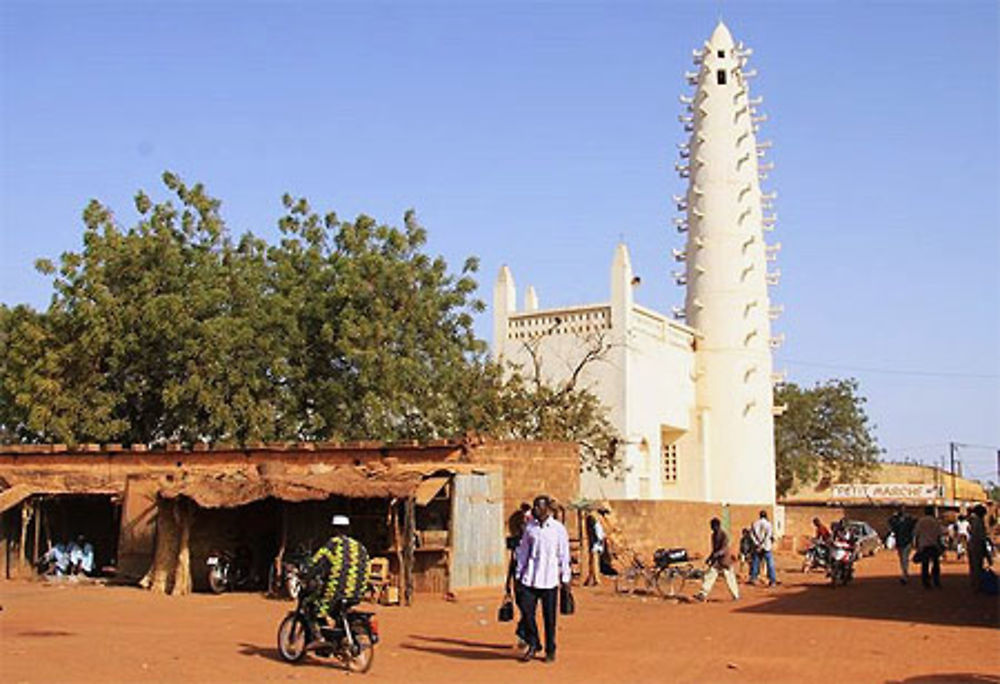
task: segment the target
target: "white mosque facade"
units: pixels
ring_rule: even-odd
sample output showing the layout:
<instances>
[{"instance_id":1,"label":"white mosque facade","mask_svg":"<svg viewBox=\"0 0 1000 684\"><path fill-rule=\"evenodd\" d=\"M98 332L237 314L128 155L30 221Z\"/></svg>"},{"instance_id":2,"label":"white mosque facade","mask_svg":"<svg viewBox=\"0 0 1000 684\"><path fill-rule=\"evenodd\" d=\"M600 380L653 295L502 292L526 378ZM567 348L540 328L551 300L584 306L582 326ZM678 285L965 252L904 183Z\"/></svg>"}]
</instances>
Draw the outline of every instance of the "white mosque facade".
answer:
<instances>
[{"instance_id":1,"label":"white mosque facade","mask_svg":"<svg viewBox=\"0 0 1000 684\"><path fill-rule=\"evenodd\" d=\"M735 42L721 21L703 47L692 54L698 70L685 74L695 93L680 98L687 112L680 118L690 137L681 147L677 172L688 181L686 194L674 197L680 216L673 222L686 239L685 248L673 250L674 259L684 267L673 275L686 289L685 306L669 315L641 306L634 301L635 280L626 246L616 247L610 271L609 300L604 303L540 310L534 288L526 288L521 308L517 307L517 291L511 269L501 268L493 293L494 357L531 373L536 366L549 382L565 382L578 372L578 385L590 389L601 399L622 439L623 474L608 477L584 471L580 482L585 498L715 501L737 504L774 504L773 376L771 352L782 340L771 335L771 321L780 312L770 305L769 288L777 283L778 271L767 269L781 245L768 245L763 236L773 228L774 217L767 214L774 196L761 193L760 182L770 167L761 161L769 144L757 142L759 98L750 97L748 80L755 72L745 69L750 50Z\"/></svg>"}]
</instances>

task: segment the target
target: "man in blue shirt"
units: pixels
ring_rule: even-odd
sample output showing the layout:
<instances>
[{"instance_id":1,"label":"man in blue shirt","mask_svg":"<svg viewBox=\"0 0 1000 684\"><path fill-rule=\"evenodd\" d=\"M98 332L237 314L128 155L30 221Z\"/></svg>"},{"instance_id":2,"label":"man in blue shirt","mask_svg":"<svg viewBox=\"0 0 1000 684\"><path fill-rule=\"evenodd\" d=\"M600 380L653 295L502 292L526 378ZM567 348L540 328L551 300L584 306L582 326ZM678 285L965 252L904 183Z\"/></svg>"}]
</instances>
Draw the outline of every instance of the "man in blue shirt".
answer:
<instances>
[{"instance_id":1,"label":"man in blue shirt","mask_svg":"<svg viewBox=\"0 0 1000 684\"><path fill-rule=\"evenodd\" d=\"M545 662L554 662L556 649L555 636L560 584L567 588L571 580L571 573L568 535L564 526L551 515L549 497L542 495L534 500L531 520L527 523L516 553L517 559L516 577L522 588L518 600L524 623L524 640L528 643L521 660L527 662L532 660L541 647L536 619L537 604L541 600L543 620L545 627Z\"/></svg>"}]
</instances>

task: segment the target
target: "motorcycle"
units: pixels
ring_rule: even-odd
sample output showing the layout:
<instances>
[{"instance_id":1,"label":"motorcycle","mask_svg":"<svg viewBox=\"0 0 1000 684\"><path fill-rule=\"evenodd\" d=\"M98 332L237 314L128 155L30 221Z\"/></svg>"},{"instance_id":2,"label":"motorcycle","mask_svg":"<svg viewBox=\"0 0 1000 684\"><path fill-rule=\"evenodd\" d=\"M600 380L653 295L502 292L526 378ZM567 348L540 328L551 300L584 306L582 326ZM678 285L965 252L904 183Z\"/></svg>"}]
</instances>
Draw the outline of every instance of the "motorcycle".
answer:
<instances>
[{"instance_id":1,"label":"motorcycle","mask_svg":"<svg viewBox=\"0 0 1000 684\"><path fill-rule=\"evenodd\" d=\"M807 574L810 570L819 569L826 569L829 564L829 547L827 543L820 539L813 539L805 552L805 556L802 566L802 572Z\"/></svg>"},{"instance_id":2,"label":"motorcycle","mask_svg":"<svg viewBox=\"0 0 1000 684\"><path fill-rule=\"evenodd\" d=\"M218 594L233 590L252 587L256 580L252 571L252 555L248 547L243 546L237 549L235 554L225 551L214 551L206 558L206 565L208 569L208 585L212 592Z\"/></svg>"},{"instance_id":3,"label":"motorcycle","mask_svg":"<svg viewBox=\"0 0 1000 684\"><path fill-rule=\"evenodd\" d=\"M838 583L845 585L849 583L853 577L854 565L856 558L856 550L854 546L849 540L841 539L836 539L831 542L829 552L829 564L827 568L827 575L831 580L831 585L835 588Z\"/></svg>"},{"instance_id":4,"label":"motorcycle","mask_svg":"<svg viewBox=\"0 0 1000 684\"><path fill-rule=\"evenodd\" d=\"M378 624L374 612L354 610L348 602L341 600L334 605L326 622L321 622L316 612L316 603L309 598L315 591L314 580L299 593L296 608L287 614L278 627L277 644L279 653L284 660L291 663L300 662L309 651L319 656L337 658L350 672L365 673L370 669L374 658L374 647L379 641Z\"/></svg>"},{"instance_id":5,"label":"motorcycle","mask_svg":"<svg viewBox=\"0 0 1000 684\"><path fill-rule=\"evenodd\" d=\"M310 554L305 549L299 549L283 557L279 569L273 563L269 566L268 579L268 591L270 595L275 596L285 595L293 600L297 600L300 594Z\"/></svg>"}]
</instances>

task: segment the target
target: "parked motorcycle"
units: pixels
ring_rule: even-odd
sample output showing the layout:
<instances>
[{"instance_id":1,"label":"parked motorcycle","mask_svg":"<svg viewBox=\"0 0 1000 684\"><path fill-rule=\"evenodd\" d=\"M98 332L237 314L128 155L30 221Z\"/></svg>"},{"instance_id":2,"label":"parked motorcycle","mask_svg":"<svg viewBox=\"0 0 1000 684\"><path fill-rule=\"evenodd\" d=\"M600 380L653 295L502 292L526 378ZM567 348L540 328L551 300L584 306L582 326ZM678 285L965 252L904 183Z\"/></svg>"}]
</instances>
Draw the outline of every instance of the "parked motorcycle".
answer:
<instances>
[{"instance_id":1,"label":"parked motorcycle","mask_svg":"<svg viewBox=\"0 0 1000 684\"><path fill-rule=\"evenodd\" d=\"M854 566L857 556L854 544L849 539L838 538L831 542L829 548L829 564L827 568L827 575L831 580L831 585L835 588L839 582L842 586L848 584L853 577Z\"/></svg>"},{"instance_id":2,"label":"parked motorcycle","mask_svg":"<svg viewBox=\"0 0 1000 684\"><path fill-rule=\"evenodd\" d=\"M374 612L354 610L348 602L342 601L333 606L326 621L321 621L316 614L316 604L308 598L312 592L309 587L304 587L298 596L296 608L283 619L278 628L277 641L278 650L282 658L288 662L297 663L310 651L321 657L336 658L351 672L364 673L370 669L374 658L374 647L379 641L378 625Z\"/></svg>"},{"instance_id":3,"label":"parked motorcycle","mask_svg":"<svg viewBox=\"0 0 1000 684\"><path fill-rule=\"evenodd\" d=\"M285 595L293 600L297 600L300 594L310 556L309 552L301 547L294 552L283 555L279 571L273 563L269 566L268 581L268 591L270 595L275 596Z\"/></svg>"},{"instance_id":4,"label":"parked motorcycle","mask_svg":"<svg viewBox=\"0 0 1000 684\"><path fill-rule=\"evenodd\" d=\"M233 553L226 551L215 551L209 554L206 560L206 565L208 569L208 583L212 592L217 594L239 589L250 588L257 582L253 573L252 554L248 547L242 546Z\"/></svg>"},{"instance_id":5,"label":"parked motorcycle","mask_svg":"<svg viewBox=\"0 0 1000 684\"><path fill-rule=\"evenodd\" d=\"M805 573L815 569L821 569L825 570L829 564L830 549L828 544L820 539L813 539L805 552L805 556L802 566L802 572Z\"/></svg>"}]
</instances>

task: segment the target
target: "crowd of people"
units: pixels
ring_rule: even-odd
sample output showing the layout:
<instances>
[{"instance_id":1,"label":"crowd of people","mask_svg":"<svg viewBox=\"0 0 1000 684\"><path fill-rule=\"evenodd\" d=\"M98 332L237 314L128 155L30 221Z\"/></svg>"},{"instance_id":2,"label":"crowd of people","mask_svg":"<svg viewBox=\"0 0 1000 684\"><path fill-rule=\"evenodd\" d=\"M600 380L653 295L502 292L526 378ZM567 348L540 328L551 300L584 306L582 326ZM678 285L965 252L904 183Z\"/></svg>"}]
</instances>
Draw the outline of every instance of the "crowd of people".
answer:
<instances>
[{"instance_id":1,"label":"crowd of people","mask_svg":"<svg viewBox=\"0 0 1000 684\"><path fill-rule=\"evenodd\" d=\"M986 570L993 562L986 522L987 508L979 503L966 515L960 515L952 525L945 526L935 515L934 506L926 506L922 517L918 521L901 506L889 519L889 538L886 545L894 547L898 555L900 566L900 582L905 585L909 579L909 566L912 561L921 565L921 581L925 588L941 588L940 563L945 550L950 547L954 549L958 560L965 556L968 561L970 587L977 592L986 589L985 584L992 575Z\"/></svg>"}]
</instances>

